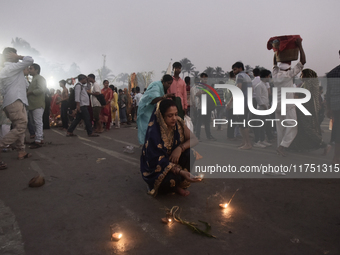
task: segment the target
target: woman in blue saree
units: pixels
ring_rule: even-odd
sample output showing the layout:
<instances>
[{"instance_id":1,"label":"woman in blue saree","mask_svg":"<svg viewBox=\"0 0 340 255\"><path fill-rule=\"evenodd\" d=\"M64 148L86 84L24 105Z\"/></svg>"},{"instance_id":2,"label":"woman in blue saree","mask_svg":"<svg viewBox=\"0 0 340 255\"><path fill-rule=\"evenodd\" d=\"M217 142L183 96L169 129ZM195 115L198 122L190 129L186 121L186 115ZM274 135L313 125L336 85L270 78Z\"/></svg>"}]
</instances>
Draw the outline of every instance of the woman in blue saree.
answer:
<instances>
[{"instance_id":1,"label":"woman in blue saree","mask_svg":"<svg viewBox=\"0 0 340 255\"><path fill-rule=\"evenodd\" d=\"M191 193L185 189L193 182L198 182L202 180L192 176L190 172L198 153L189 148L198 144L198 140L185 125L183 120L177 116L178 112L175 101L169 99L165 99L158 103L149 121L141 157L141 171L144 181L148 184L149 194L155 196L159 193L163 193L176 192L185 197Z\"/></svg>"},{"instance_id":2,"label":"woman in blue saree","mask_svg":"<svg viewBox=\"0 0 340 255\"><path fill-rule=\"evenodd\" d=\"M150 84L140 100L138 108L137 117L138 136L139 144L143 145L145 141L145 136L152 113L155 108L155 104L164 98L173 97L176 95L172 94L166 94L166 92L172 83L173 79L171 75L164 75L161 81L157 81Z\"/></svg>"}]
</instances>

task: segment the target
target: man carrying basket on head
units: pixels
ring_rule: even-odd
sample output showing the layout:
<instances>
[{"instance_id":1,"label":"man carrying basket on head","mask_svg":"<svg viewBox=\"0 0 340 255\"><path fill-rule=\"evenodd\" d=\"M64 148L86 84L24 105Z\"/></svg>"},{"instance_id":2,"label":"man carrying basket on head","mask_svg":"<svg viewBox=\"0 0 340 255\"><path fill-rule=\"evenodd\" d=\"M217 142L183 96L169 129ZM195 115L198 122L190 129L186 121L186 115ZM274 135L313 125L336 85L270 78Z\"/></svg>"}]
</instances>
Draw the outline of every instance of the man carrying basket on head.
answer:
<instances>
[{"instance_id":1,"label":"man carrying basket on head","mask_svg":"<svg viewBox=\"0 0 340 255\"><path fill-rule=\"evenodd\" d=\"M278 120L276 127L277 131L277 140L278 142L277 153L282 156L286 156L285 149L289 147L292 142L297 134L297 127L293 121L286 121L285 123L287 127L282 126L281 123L284 119L297 120L296 110L294 105L287 105L286 113L285 117L281 115L281 89L284 87L294 87L293 79L296 75L302 71L303 66L306 62L306 57L302 45L302 40L300 36L297 36L295 43L300 53L300 60L291 70L291 60L284 61L283 55L284 51L279 54L276 53L274 56L274 65L272 74L274 86L278 88L278 101L276 110L275 115ZM289 99L295 98L293 93L287 93L286 98ZM278 66L277 63L279 61L278 56L283 58Z\"/></svg>"}]
</instances>

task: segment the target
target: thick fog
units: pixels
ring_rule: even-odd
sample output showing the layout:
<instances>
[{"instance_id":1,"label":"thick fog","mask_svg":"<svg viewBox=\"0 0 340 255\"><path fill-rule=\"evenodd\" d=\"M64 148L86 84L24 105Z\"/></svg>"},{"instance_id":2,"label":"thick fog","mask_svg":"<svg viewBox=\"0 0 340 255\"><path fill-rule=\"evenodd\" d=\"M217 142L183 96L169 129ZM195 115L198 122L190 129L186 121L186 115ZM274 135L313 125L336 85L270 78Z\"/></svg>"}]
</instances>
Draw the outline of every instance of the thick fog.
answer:
<instances>
[{"instance_id":1,"label":"thick fog","mask_svg":"<svg viewBox=\"0 0 340 255\"><path fill-rule=\"evenodd\" d=\"M290 0L279 2L263 0L255 1L248 0L232 1L177 1L150 0L138 1L76 0L68 1L64 0L54 1L33 0L29 1L17 0L9 1L1 0L0 49L16 46L19 54L31 54L42 67L42 74L47 79L49 87L58 87L58 80L73 77L81 73L87 74L94 73L100 80L109 79L112 84L120 86L127 86L129 74L136 72L140 84L154 80L159 80L171 61L179 61L187 57L191 64L192 76L211 67L223 73L231 70L231 64L240 60L250 67L260 66L270 69L272 65L273 52L268 50L266 46L270 37L282 35L301 35L307 59L306 67L313 69L321 76L339 64L340 35L338 29L340 2L336 0L322 1L300 1Z\"/></svg>"}]
</instances>

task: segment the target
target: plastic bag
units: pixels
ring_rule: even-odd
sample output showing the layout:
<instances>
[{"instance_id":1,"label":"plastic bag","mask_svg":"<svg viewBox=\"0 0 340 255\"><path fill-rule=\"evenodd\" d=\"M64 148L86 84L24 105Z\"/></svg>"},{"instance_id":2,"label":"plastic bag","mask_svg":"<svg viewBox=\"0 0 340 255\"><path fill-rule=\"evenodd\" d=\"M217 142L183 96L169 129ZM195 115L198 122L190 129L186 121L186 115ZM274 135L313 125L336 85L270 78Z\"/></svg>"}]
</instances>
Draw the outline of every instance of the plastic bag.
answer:
<instances>
[{"instance_id":1,"label":"plastic bag","mask_svg":"<svg viewBox=\"0 0 340 255\"><path fill-rule=\"evenodd\" d=\"M125 146L123 152L131 154L134 153L134 146L128 145L129 146Z\"/></svg>"},{"instance_id":2,"label":"plastic bag","mask_svg":"<svg viewBox=\"0 0 340 255\"><path fill-rule=\"evenodd\" d=\"M193 125L193 124L190 117L187 115L185 115L184 118L185 125L188 127L191 132L194 132Z\"/></svg>"}]
</instances>

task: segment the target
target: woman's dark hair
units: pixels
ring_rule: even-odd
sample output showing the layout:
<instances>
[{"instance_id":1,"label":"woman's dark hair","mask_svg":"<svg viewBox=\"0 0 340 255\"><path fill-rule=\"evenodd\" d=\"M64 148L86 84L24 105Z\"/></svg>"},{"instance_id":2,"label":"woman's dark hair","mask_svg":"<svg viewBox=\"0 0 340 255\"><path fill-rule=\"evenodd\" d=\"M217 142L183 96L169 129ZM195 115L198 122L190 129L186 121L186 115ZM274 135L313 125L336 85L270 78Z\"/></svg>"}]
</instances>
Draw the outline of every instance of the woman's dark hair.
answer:
<instances>
[{"instance_id":1,"label":"woman's dark hair","mask_svg":"<svg viewBox=\"0 0 340 255\"><path fill-rule=\"evenodd\" d=\"M104 84L106 82L110 82L108 80L104 80L103 83Z\"/></svg>"},{"instance_id":2,"label":"woman's dark hair","mask_svg":"<svg viewBox=\"0 0 340 255\"><path fill-rule=\"evenodd\" d=\"M173 79L174 78L170 75L166 74L162 77L162 80L160 81L165 82L172 81Z\"/></svg>"},{"instance_id":3,"label":"woman's dark hair","mask_svg":"<svg viewBox=\"0 0 340 255\"><path fill-rule=\"evenodd\" d=\"M117 90L119 91L119 93L124 91L121 89Z\"/></svg>"},{"instance_id":4,"label":"woman's dark hair","mask_svg":"<svg viewBox=\"0 0 340 255\"><path fill-rule=\"evenodd\" d=\"M303 78L316 78L318 77L316 72L312 70L307 68L308 69L303 69L302 72Z\"/></svg>"},{"instance_id":5,"label":"woman's dark hair","mask_svg":"<svg viewBox=\"0 0 340 255\"><path fill-rule=\"evenodd\" d=\"M162 100L159 106L160 113L161 113L164 118L164 116L165 114L168 109L169 108L173 106L176 106L177 109L176 103L172 100L170 99L165 99L163 100Z\"/></svg>"},{"instance_id":6,"label":"woman's dark hair","mask_svg":"<svg viewBox=\"0 0 340 255\"><path fill-rule=\"evenodd\" d=\"M114 90L114 85L109 85L109 87L113 92Z\"/></svg>"},{"instance_id":7,"label":"woman's dark hair","mask_svg":"<svg viewBox=\"0 0 340 255\"><path fill-rule=\"evenodd\" d=\"M186 76L184 80L187 85L189 82L189 85L191 80L189 76Z\"/></svg>"}]
</instances>

